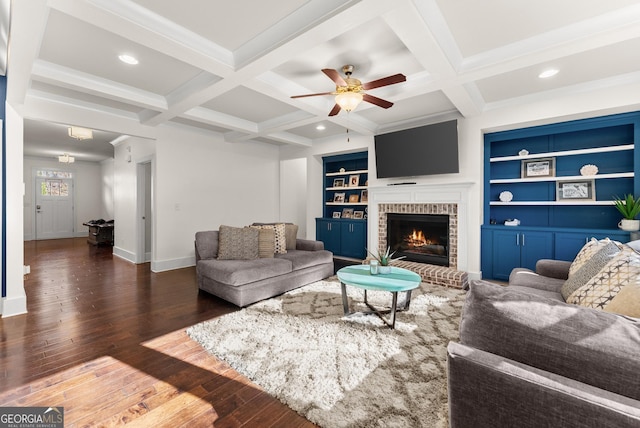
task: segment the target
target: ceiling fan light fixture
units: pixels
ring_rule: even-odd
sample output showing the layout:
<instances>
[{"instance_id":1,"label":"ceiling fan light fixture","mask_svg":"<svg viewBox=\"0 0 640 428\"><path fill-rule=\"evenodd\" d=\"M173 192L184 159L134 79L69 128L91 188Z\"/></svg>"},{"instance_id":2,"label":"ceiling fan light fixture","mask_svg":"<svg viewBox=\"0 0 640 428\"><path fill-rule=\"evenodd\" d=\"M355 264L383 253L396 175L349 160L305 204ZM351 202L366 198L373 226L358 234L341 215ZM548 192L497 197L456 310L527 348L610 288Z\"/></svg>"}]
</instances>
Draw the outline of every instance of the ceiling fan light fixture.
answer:
<instances>
[{"instance_id":1,"label":"ceiling fan light fixture","mask_svg":"<svg viewBox=\"0 0 640 428\"><path fill-rule=\"evenodd\" d=\"M66 163L68 164L73 163L75 162L75 158L67 153L58 156L58 161L61 163Z\"/></svg>"},{"instance_id":2,"label":"ceiling fan light fixture","mask_svg":"<svg viewBox=\"0 0 640 428\"><path fill-rule=\"evenodd\" d=\"M80 127L72 126L68 128L68 132L69 136L75 139L79 140L92 139L93 137L92 130L90 129Z\"/></svg>"},{"instance_id":3,"label":"ceiling fan light fixture","mask_svg":"<svg viewBox=\"0 0 640 428\"><path fill-rule=\"evenodd\" d=\"M363 95L358 92L345 91L347 92L342 92L336 95L335 100L338 105L345 111L349 112L355 109L360 103L363 99Z\"/></svg>"}]
</instances>

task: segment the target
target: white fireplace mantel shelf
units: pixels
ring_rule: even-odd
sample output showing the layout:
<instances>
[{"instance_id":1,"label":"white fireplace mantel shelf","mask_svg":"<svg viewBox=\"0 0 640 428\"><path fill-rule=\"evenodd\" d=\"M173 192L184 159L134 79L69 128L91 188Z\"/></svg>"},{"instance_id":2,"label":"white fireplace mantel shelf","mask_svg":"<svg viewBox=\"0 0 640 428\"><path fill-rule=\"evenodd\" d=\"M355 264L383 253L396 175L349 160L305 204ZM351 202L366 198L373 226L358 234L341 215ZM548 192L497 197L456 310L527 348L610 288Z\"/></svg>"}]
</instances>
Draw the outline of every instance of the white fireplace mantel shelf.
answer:
<instances>
[{"instance_id":1,"label":"white fireplace mantel shelf","mask_svg":"<svg viewBox=\"0 0 640 428\"><path fill-rule=\"evenodd\" d=\"M458 219L458 252L457 269L461 271L468 271L468 245L469 215L468 211L469 201L469 191L479 183L469 182L460 183L434 184L418 184L383 186L375 186L369 187L369 201L368 214L369 218L376 221L369 222L368 240L370 248L377 248L379 243L378 232L379 204L456 204Z\"/></svg>"}]
</instances>

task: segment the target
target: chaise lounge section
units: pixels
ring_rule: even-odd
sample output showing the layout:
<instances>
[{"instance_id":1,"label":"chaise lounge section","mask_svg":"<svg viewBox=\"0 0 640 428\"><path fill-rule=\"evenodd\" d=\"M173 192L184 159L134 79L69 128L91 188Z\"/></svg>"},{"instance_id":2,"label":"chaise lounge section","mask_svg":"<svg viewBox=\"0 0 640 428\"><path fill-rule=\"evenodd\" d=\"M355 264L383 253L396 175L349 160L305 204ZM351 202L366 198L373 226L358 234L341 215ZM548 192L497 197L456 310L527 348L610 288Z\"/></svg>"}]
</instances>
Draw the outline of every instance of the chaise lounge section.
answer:
<instances>
[{"instance_id":1,"label":"chaise lounge section","mask_svg":"<svg viewBox=\"0 0 640 428\"><path fill-rule=\"evenodd\" d=\"M250 255L222 257L220 250L220 231L224 234L227 229L221 225L220 230L196 232L195 239L196 268L198 285L200 289L230 302L241 308L261 300L266 299L331 276L334 272L333 255L330 251L325 250L323 242L289 237L289 244L287 249L275 254L267 250L261 258L257 252L251 253L251 247L254 237L256 250L259 245L257 235L248 229L242 232L234 231L233 232L246 235L237 245L248 247Z\"/></svg>"}]
</instances>

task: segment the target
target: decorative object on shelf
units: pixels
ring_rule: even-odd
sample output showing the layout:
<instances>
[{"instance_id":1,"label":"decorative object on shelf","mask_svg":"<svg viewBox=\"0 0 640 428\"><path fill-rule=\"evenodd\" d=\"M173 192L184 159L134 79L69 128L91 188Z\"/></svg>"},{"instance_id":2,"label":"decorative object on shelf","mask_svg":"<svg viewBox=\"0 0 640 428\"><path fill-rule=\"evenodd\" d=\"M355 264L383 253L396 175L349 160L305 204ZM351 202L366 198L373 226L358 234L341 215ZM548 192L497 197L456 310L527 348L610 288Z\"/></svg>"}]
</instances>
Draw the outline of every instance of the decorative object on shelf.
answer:
<instances>
[{"instance_id":1,"label":"decorative object on shelf","mask_svg":"<svg viewBox=\"0 0 640 428\"><path fill-rule=\"evenodd\" d=\"M528 160L522 160L521 167L521 178L528 178L551 177L555 177L555 158L540 158L542 159Z\"/></svg>"},{"instance_id":2,"label":"decorative object on shelf","mask_svg":"<svg viewBox=\"0 0 640 428\"><path fill-rule=\"evenodd\" d=\"M513 194L509 191L504 191L500 193L499 197L500 201L505 202L511 202L513 199Z\"/></svg>"},{"instance_id":3,"label":"decorative object on shelf","mask_svg":"<svg viewBox=\"0 0 640 428\"><path fill-rule=\"evenodd\" d=\"M364 211L354 211L353 216L354 219L363 219L364 217Z\"/></svg>"},{"instance_id":4,"label":"decorative object on shelf","mask_svg":"<svg viewBox=\"0 0 640 428\"><path fill-rule=\"evenodd\" d=\"M504 221L504 225L507 226L519 226L520 224L520 220L518 219L508 219Z\"/></svg>"},{"instance_id":5,"label":"decorative object on shelf","mask_svg":"<svg viewBox=\"0 0 640 428\"><path fill-rule=\"evenodd\" d=\"M368 202L368 191L369 190L365 189L361 191L360 200L362 202Z\"/></svg>"},{"instance_id":6,"label":"decorative object on shelf","mask_svg":"<svg viewBox=\"0 0 640 428\"><path fill-rule=\"evenodd\" d=\"M587 164L583 166L582 166L580 170L580 174L583 176L593 176L597 174L599 170L597 166L592 164Z\"/></svg>"},{"instance_id":7,"label":"decorative object on shelf","mask_svg":"<svg viewBox=\"0 0 640 428\"><path fill-rule=\"evenodd\" d=\"M394 259L392 258L395 253L396 252L390 253L390 247L387 247L387 251L383 254L379 253L376 255L367 249L366 249L369 254L375 259L369 262L376 261L380 264L379 269L380 274L385 274L390 273L391 269L390 263L396 260L400 260L406 257L404 256L398 257Z\"/></svg>"},{"instance_id":8,"label":"decorative object on shelf","mask_svg":"<svg viewBox=\"0 0 640 428\"><path fill-rule=\"evenodd\" d=\"M368 180L365 181L365 186L368 186Z\"/></svg>"},{"instance_id":9,"label":"decorative object on shelf","mask_svg":"<svg viewBox=\"0 0 640 428\"><path fill-rule=\"evenodd\" d=\"M594 201L596 200L594 180L573 180L569 181L558 181L556 191L556 201L577 201L581 200L586 201Z\"/></svg>"},{"instance_id":10,"label":"decorative object on shelf","mask_svg":"<svg viewBox=\"0 0 640 428\"><path fill-rule=\"evenodd\" d=\"M339 171L341 173L345 173L346 169L345 171L345 168L340 168Z\"/></svg>"},{"instance_id":11,"label":"decorative object on shelf","mask_svg":"<svg viewBox=\"0 0 640 428\"><path fill-rule=\"evenodd\" d=\"M359 201L359 195L355 194L351 194L350 196L349 194L349 202L352 203L358 203Z\"/></svg>"},{"instance_id":12,"label":"decorative object on shelf","mask_svg":"<svg viewBox=\"0 0 640 428\"><path fill-rule=\"evenodd\" d=\"M332 215L332 218L341 218L341 212L337 211L334 211Z\"/></svg>"},{"instance_id":13,"label":"decorative object on shelf","mask_svg":"<svg viewBox=\"0 0 640 428\"><path fill-rule=\"evenodd\" d=\"M353 216L353 208L344 208L342 212L342 218L352 218Z\"/></svg>"},{"instance_id":14,"label":"decorative object on shelf","mask_svg":"<svg viewBox=\"0 0 640 428\"><path fill-rule=\"evenodd\" d=\"M523 149L518 152L519 156L527 156L529 153L529 151L525 149Z\"/></svg>"},{"instance_id":15,"label":"decorative object on shelf","mask_svg":"<svg viewBox=\"0 0 640 428\"><path fill-rule=\"evenodd\" d=\"M333 187L344 187L345 183L345 179L343 178L335 178L333 182Z\"/></svg>"},{"instance_id":16,"label":"decorative object on shelf","mask_svg":"<svg viewBox=\"0 0 640 428\"><path fill-rule=\"evenodd\" d=\"M333 202L336 203L344 203L345 199L345 193L343 192L339 193L335 193L334 195Z\"/></svg>"},{"instance_id":17,"label":"decorative object on shelf","mask_svg":"<svg viewBox=\"0 0 640 428\"><path fill-rule=\"evenodd\" d=\"M357 187L359 184L359 180L360 176L357 174L353 175L350 175L349 180L349 187Z\"/></svg>"},{"instance_id":18,"label":"decorative object on shelf","mask_svg":"<svg viewBox=\"0 0 640 428\"><path fill-rule=\"evenodd\" d=\"M617 210L622 214L623 218L618 224L619 228L626 231L636 231L640 230L640 220L635 219L640 213L640 198L635 198L633 194L626 194L623 200L617 196L614 196L614 204Z\"/></svg>"}]
</instances>

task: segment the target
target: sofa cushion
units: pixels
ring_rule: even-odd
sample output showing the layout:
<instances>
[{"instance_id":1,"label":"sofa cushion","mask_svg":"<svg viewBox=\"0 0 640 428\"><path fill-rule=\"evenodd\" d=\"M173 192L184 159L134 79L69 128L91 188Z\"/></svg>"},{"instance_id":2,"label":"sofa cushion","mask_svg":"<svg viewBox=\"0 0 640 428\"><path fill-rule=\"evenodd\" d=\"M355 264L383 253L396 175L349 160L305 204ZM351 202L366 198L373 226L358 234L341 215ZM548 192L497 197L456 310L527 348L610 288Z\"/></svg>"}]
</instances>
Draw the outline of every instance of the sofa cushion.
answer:
<instances>
[{"instance_id":1,"label":"sofa cushion","mask_svg":"<svg viewBox=\"0 0 640 428\"><path fill-rule=\"evenodd\" d=\"M246 228L240 228L221 225L219 229L218 260L252 260L258 258L258 238L259 234L258 230Z\"/></svg>"},{"instance_id":2,"label":"sofa cushion","mask_svg":"<svg viewBox=\"0 0 640 428\"><path fill-rule=\"evenodd\" d=\"M635 399L640 399L640 383L636 380L640 367L640 321L605 312L569 304L484 281L472 281L463 309L460 330L461 342L467 345L613 392Z\"/></svg>"},{"instance_id":3,"label":"sofa cushion","mask_svg":"<svg viewBox=\"0 0 640 428\"><path fill-rule=\"evenodd\" d=\"M590 257L580 263L579 269L570 273L568 278L563 285L561 289L562 296L566 300L578 289L582 287L604 267L611 259L615 255L621 251L613 241L609 241L601 245L594 245L586 244L590 249L585 252L589 253ZM596 251L591 250L597 247Z\"/></svg>"},{"instance_id":4,"label":"sofa cushion","mask_svg":"<svg viewBox=\"0 0 640 428\"><path fill-rule=\"evenodd\" d=\"M583 286L574 291L568 298L566 302L596 309L605 309L625 286L630 285L636 285L640 274L640 254L636 253L633 249L627 246L623 246L622 250L615 255L606 265Z\"/></svg>"},{"instance_id":5,"label":"sofa cushion","mask_svg":"<svg viewBox=\"0 0 640 428\"><path fill-rule=\"evenodd\" d=\"M259 258L273 258L275 251L275 230L271 229L258 229L259 235L258 242L258 246Z\"/></svg>"},{"instance_id":6,"label":"sofa cushion","mask_svg":"<svg viewBox=\"0 0 640 428\"><path fill-rule=\"evenodd\" d=\"M276 258L290 261L292 264L292 270L298 270L326 263L331 263L333 259L332 253L326 250L314 251L294 250L290 250L285 254L277 254Z\"/></svg>"},{"instance_id":7,"label":"sofa cushion","mask_svg":"<svg viewBox=\"0 0 640 428\"><path fill-rule=\"evenodd\" d=\"M286 238L285 231L285 226L282 222L277 224L252 224L249 228L260 229L271 229L275 231L275 254L283 254L287 252Z\"/></svg>"},{"instance_id":8,"label":"sofa cushion","mask_svg":"<svg viewBox=\"0 0 640 428\"><path fill-rule=\"evenodd\" d=\"M286 274L292 272L292 262L285 260L263 258L254 260L203 260L198 262L197 267L197 274L204 276L221 283L236 286L242 285L277 276Z\"/></svg>"}]
</instances>

